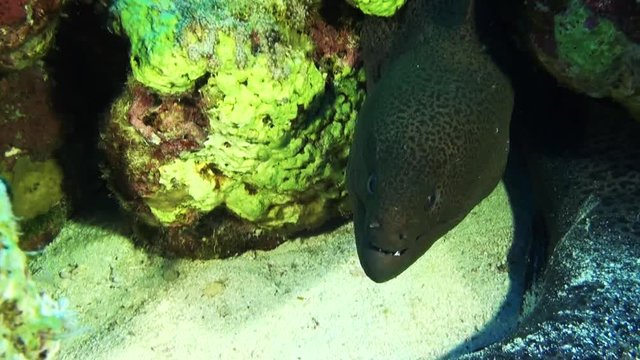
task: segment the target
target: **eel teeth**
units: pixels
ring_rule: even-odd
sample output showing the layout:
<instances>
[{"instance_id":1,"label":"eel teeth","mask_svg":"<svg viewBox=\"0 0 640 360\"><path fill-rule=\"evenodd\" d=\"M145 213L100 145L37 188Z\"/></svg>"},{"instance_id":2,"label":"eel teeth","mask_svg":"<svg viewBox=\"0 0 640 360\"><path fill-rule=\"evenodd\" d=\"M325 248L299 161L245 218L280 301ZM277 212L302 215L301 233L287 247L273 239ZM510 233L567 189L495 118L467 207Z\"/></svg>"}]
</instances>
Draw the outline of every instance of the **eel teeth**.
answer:
<instances>
[{"instance_id":1,"label":"eel teeth","mask_svg":"<svg viewBox=\"0 0 640 360\"><path fill-rule=\"evenodd\" d=\"M393 250L391 251L383 249L372 244L371 243L371 248L377 251L386 255L392 255L390 256L398 257L402 255L406 252L407 249L406 248L398 250Z\"/></svg>"}]
</instances>

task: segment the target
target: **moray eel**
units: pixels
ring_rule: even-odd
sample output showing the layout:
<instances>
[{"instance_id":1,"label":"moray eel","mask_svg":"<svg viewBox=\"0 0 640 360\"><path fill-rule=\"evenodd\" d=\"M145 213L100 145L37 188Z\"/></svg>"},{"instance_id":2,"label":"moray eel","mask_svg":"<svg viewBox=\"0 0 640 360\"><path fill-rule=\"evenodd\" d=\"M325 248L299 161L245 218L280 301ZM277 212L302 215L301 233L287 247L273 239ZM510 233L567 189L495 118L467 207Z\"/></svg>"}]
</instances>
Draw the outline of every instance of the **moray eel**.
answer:
<instances>
[{"instance_id":1,"label":"moray eel","mask_svg":"<svg viewBox=\"0 0 640 360\"><path fill-rule=\"evenodd\" d=\"M542 271L538 273L517 327L510 337L462 358L469 359L565 358L570 359L636 359L640 354L640 234L640 122L634 121L621 106L605 101L586 98L555 87L557 82L552 79L551 86L541 89L544 93L529 93L519 99L530 103L523 109L517 104L518 127L512 133L514 141L523 147L533 185L534 194L544 230L536 233L544 236L535 238L534 245L548 249L546 263ZM518 86L518 95L537 85L528 79ZM521 127L523 117L527 124Z\"/></svg>"},{"instance_id":2,"label":"moray eel","mask_svg":"<svg viewBox=\"0 0 640 360\"><path fill-rule=\"evenodd\" d=\"M354 225L358 256L366 275L376 282L383 282L398 276L428 250L435 241L459 223L473 207L491 192L501 178L505 167L509 145L509 125L513 104L513 96L509 81L493 62L480 41L475 28L475 6L471 0L415 0L406 4L396 36L396 41L389 53L393 55L359 112L347 170L347 184L354 216Z\"/></svg>"}]
</instances>

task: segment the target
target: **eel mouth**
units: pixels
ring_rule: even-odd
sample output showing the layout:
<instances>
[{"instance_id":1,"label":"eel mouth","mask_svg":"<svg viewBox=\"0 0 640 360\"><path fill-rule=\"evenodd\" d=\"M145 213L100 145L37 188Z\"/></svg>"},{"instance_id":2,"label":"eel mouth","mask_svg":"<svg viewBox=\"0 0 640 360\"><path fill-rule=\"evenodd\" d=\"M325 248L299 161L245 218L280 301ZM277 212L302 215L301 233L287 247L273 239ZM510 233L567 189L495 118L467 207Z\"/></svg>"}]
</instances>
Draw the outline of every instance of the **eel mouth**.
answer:
<instances>
[{"instance_id":1,"label":"eel mouth","mask_svg":"<svg viewBox=\"0 0 640 360\"><path fill-rule=\"evenodd\" d=\"M376 244L369 243L369 248L373 250L386 256L390 256L399 257L403 255L408 249L408 248L399 249L393 250L384 249L375 245Z\"/></svg>"}]
</instances>

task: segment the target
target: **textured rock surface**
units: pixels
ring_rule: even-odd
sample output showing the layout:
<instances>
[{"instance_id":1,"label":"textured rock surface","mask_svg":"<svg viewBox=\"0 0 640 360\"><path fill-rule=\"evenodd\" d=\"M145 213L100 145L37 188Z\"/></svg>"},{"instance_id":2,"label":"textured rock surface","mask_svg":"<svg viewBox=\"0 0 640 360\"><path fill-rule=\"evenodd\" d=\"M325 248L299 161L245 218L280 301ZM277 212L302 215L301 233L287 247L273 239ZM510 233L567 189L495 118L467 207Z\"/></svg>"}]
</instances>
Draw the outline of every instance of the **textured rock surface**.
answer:
<instances>
[{"instance_id":1,"label":"textured rock surface","mask_svg":"<svg viewBox=\"0 0 640 360\"><path fill-rule=\"evenodd\" d=\"M595 97L610 97L627 107L636 119L640 118L640 2L629 0L544 0L525 2L525 15L522 19L526 23L526 36L535 54L544 67L563 84L579 92Z\"/></svg>"},{"instance_id":2,"label":"textured rock surface","mask_svg":"<svg viewBox=\"0 0 640 360\"><path fill-rule=\"evenodd\" d=\"M62 7L66 0L0 0L0 71L22 69L32 64L44 56L51 45Z\"/></svg>"},{"instance_id":3,"label":"textured rock surface","mask_svg":"<svg viewBox=\"0 0 640 360\"><path fill-rule=\"evenodd\" d=\"M0 79L0 175L6 179L13 189L14 211L19 220L21 228L21 246L23 250L34 250L42 247L53 239L60 230L69 212L69 204L63 184L65 179L56 154L62 142L62 120L53 107L51 84L47 71L39 67L35 66L8 74Z\"/></svg>"}]
</instances>

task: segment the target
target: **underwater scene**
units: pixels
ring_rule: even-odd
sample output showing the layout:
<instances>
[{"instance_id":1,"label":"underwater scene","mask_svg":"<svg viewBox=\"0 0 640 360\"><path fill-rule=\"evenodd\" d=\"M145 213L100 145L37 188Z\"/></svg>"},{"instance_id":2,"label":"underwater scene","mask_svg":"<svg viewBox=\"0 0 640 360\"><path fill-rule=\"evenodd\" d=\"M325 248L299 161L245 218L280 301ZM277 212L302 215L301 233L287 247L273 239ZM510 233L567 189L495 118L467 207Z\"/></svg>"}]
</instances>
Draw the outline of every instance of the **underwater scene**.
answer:
<instances>
[{"instance_id":1,"label":"underwater scene","mask_svg":"<svg viewBox=\"0 0 640 360\"><path fill-rule=\"evenodd\" d=\"M0 0L0 359L137 359L640 359L640 2L633 0Z\"/></svg>"}]
</instances>

